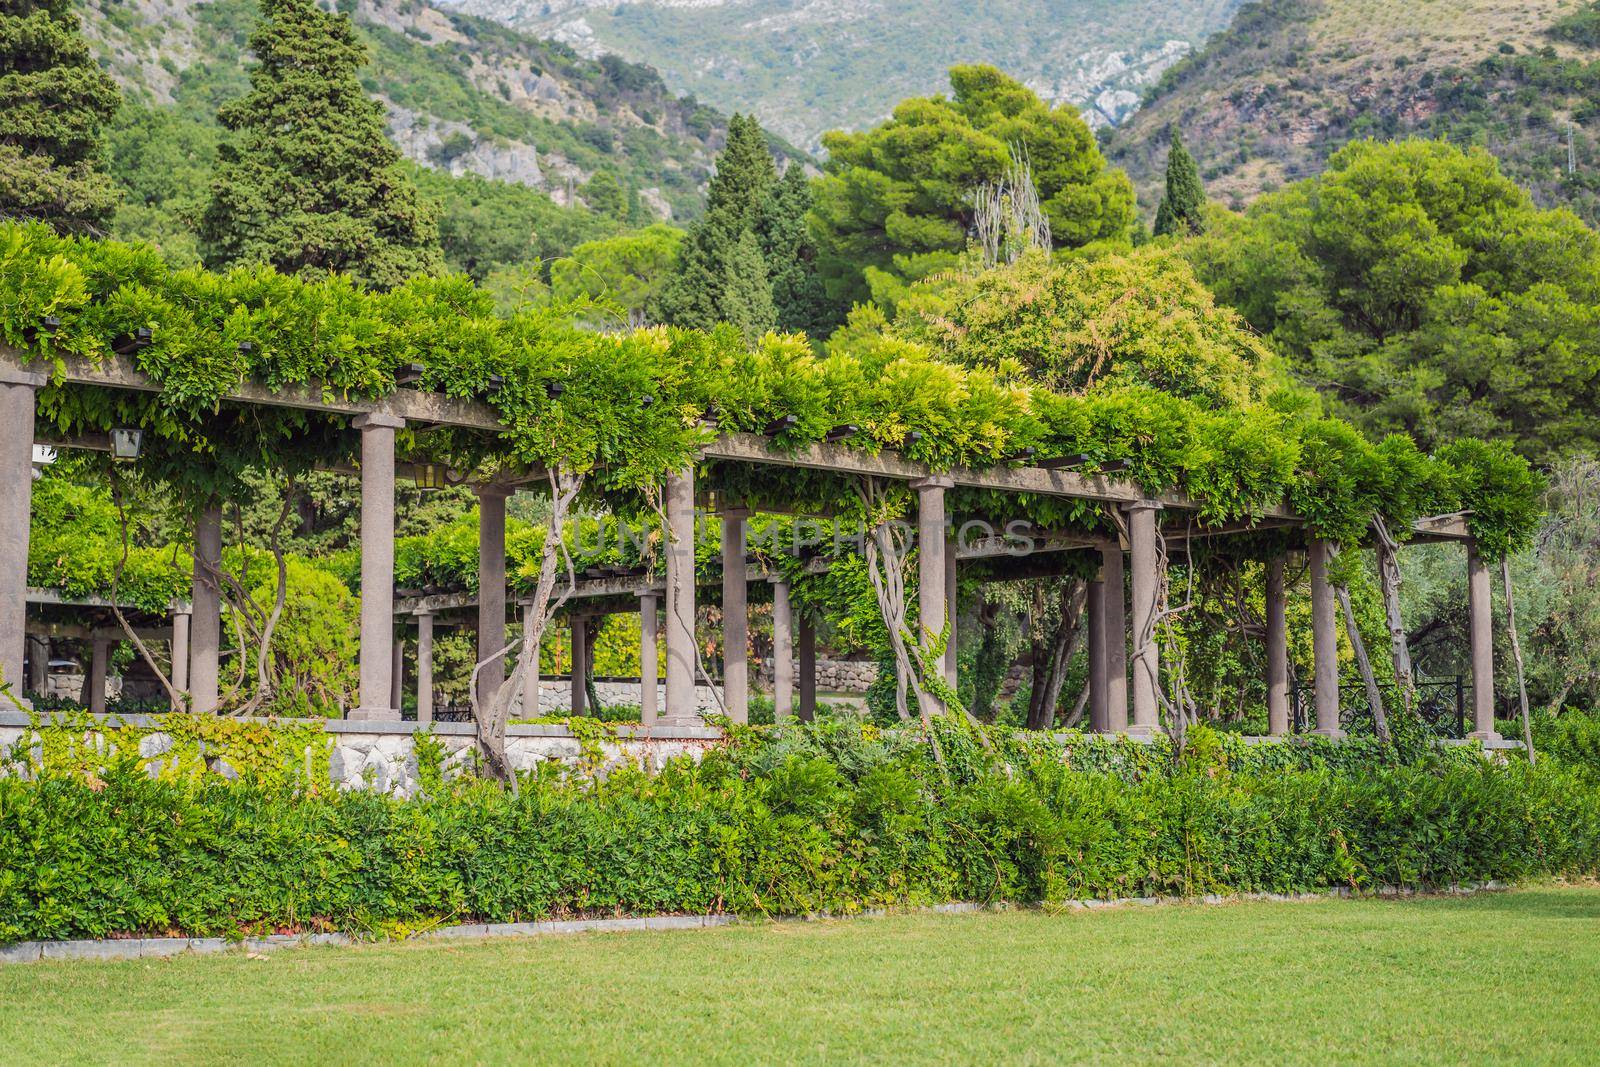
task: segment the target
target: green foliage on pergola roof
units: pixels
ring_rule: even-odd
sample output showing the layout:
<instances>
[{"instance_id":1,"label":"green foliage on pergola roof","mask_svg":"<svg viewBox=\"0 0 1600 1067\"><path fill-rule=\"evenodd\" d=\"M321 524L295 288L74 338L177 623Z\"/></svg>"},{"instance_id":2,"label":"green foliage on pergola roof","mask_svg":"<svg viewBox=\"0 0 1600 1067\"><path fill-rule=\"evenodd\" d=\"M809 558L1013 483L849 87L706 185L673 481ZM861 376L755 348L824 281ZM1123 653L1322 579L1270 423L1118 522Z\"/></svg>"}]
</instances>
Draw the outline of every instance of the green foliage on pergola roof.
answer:
<instances>
[{"instance_id":1,"label":"green foliage on pergola roof","mask_svg":"<svg viewBox=\"0 0 1600 1067\"><path fill-rule=\"evenodd\" d=\"M1191 343L1198 371L1184 387L1182 353L1151 349L1136 338L1122 346L1124 370L1142 364L1150 373L1116 372L1075 392L1052 391L1014 357L953 362L915 331L857 329L820 354L802 338L770 335L749 346L733 330L646 329L609 334L582 329L550 309L497 317L489 296L463 277L417 279L386 293L372 293L339 276L307 281L255 267L222 273L168 269L149 248L58 236L42 226L0 226L0 337L32 363L105 358L121 347L162 389L142 396L58 383L40 395L42 420L67 436L131 424L145 428L155 472L189 495L231 492L230 472L324 464L350 447L343 417L223 402L246 379L274 388L313 384L330 394L378 400L395 392L397 371L420 362L422 390L487 400L504 426L499 434L431 433L402 442L411 454L479 464L595 470L601 490L633 492L684 466L718 430L761 433L788 415L773 437L780 450L822 440L838 426L858 427L842 444L868 453L890 448L932 470L1005 465L1030 447L1038 459L1071 455L1128 461L1127 476L1153 494L1178 489L1192 496L1204 523L1245 519L1280 501L1297 510L1316 535L1353 543L1377 514L1402 531L1421 515L1466 510L1485 547L1496 552L1529 536L1539 487L1526 463L1498 444L1463 443L1430 458L1404 437L1373 445L1345 423L1323 417L1302 392L1271 388L1262 350L1226 340L1228 325L1216 310L1174 303L1166 347ZM1071 277L1092 305L1094 279L1151 266L1193 305L1197 298L1162 260L1090 263ZM1067 496L1019 498L1040 520L1092 523L1099 507ZM801 474L793 488L851 504L843 483ZM769 493L783 494L788 476L764 467L760 476ZM981 278L976 287L1003 294L1003 284ZM149 330L143 348L125 341ZM970 333L1003 331L978 322Z\"/></svg>"}]
</instances>

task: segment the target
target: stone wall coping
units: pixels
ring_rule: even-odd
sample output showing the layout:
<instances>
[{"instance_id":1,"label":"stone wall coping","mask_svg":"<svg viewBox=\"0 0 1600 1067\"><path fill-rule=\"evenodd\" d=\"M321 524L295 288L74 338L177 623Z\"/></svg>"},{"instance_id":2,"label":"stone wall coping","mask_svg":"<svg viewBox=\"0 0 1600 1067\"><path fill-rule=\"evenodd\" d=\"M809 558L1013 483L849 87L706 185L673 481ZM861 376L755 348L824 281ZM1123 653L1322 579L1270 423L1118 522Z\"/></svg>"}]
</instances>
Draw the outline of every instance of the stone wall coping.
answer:
<instances>
[{"instance_id":1,"label":"stone wall coping","mask_svg":"<svg viewBox=\"0 0 1600 1067\"><path fill-rule=\"evenodd\" d=\"M365 734L409 736L424 727L411 720L277 719L254 717L238 720L253 722L295 724L320 724L328 734ZM662 723L649 727L615 723L618 738L644 740L720 740L723 735L720 729L707 726L682 726ZM556 724L511 724L507 731L508 737L543 737L570 738L574 736L569 728ZM143 714L120 715L109 713L92 717L111 727L124 726L155 728L159 725L155 716ZM459 722L435 722L427 726L435 736L475 736L475 724ZM29 727L30 719L27 714L11 710L0 710L0 726ZM60 713L46 713L40 716L46 724L59 723L66 718Z\"/></svg>"},{"instance_id":2,"label":"stone wall coping","mask_svg":"<svg viewBox=\"0 0 1600 1067\"><path fill-rule=\"evenodd\" d=\"M270 935L245 939L165 937L31 941L0 944L0 964L63 960L126 960L238 951L257 953L300 947L360 944L373 938L341 933ZM727 913L460 924L435 927L412 935L411 940L487 939L600 932L685 930L727 926L752 921ZM1220 905L1247 902L1305 902L1331 899L1433 896L1462 896L1513 889L1511 882L1493 881L1437 886L1379 886L1357 892L1346 886L1290 893L1248 892L1191 897L1165 896L1072 899L1055 905L1075 911L1188 904ZM1035 905L957 901L927 906L872 908L845 914L823 912L810 915L782 915L764 921L782 923L809 922L818 919L872 918L898 914L976 914L990 911L1027 910Z\"/></svg>"}]
</instances>

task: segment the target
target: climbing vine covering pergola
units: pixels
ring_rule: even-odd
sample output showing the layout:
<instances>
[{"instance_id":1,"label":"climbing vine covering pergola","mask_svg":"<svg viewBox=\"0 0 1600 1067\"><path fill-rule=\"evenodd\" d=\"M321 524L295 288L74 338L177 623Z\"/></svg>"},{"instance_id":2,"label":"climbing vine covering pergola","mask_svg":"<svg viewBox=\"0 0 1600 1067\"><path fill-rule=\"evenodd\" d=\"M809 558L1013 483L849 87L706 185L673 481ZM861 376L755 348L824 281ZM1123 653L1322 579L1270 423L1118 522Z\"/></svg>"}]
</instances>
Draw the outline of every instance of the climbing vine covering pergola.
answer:
<instances>
[{"instance_id":1,"label":"climbing vine covering pergola","mask_svg":"<svg viewBox=\"0 0 1600 1067\"><path fill-rule=\"evenodd\" d=\"M503 705L506 645L505 498L516 491L544 489L568 504L582 495L620 514L656 516L664 535L659 568L559 589L560 553L550 550L523 609L542 614L571 595L639 596L647 679L653 678L657 595L665 606L666 675L661 721L696 721L694 505L709 500L721 514L726 713L742 721L748 697L743 635L748 580L773 580L777 654L794 656L787 588L808 561L749 568L743 526L753 512L851 516L865 522L880 604L904 674L925 715L952 703L955 534L964 522L1027 520L1090 573L1090 719L1095 729L1150 735L1163 726L1159 639L1167 563L1202 542L1267 562L1267 699L1272 733L1289 729L1283 554L1304 550L1310 563L1317 731L1339 734L1334 578L1338 549L1365 545L1377 530L1467 546L1477 737L1494 735L1487 562L1527 538L1537 512L1537 482L1523 461L1499 445L1462 441L1430 457L1400 436L1373 445L1292 390L1262 387L1226 404L1126 383L1072 395L1043 389L1010 366L970 367L941 362L921 347L884 334L818 354L801 338L772 336L750 347L732 333L653 328L608 335L585 330L553 309L500 317L487 296L461 277L418 279L388 294L367 293L341 277L308 283L263 269L172 271L150 248L59 237L42 227L3 226L0 239L0 672L15 686L23 670L31 446L95 447L117 428L141 429L140 471L166 485L193 513L195 566L185 685L194 712L218 710L220 506L241 493L244 470L290 475L317 468L358 471L361 487L360 717L398 718L394 655L394 491L397 470L452 470L480 496L477 699L481 710ZM902 517L915 531L915 618L904 618L912 540L891 533ZM644 685L645 724L657 721L654 685Z\"/></svg>"}]
</instances>

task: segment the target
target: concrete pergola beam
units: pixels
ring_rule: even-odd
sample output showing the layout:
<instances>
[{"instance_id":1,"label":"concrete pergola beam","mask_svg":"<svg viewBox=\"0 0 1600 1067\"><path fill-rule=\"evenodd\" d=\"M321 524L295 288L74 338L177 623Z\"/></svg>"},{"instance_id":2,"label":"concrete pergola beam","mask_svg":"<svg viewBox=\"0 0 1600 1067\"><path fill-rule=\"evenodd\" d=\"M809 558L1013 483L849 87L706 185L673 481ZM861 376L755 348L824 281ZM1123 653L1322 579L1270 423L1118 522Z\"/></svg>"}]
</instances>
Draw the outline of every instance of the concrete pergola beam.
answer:
<instances>
[{"instance_id":1,"label":"concrete pergola beam","mask_svg":"<svg viewBox=\"0 0 1600 1067\"><path fill-rule=\"evenodd\" d=\"M1167 508L1195 510L1198 504L1187 493L1171 492L1152 497L1134 482L1075 472L1034 467L994 467L983 469L956 467L940 473L890 452L868 453L833 444L813 443L783 449L762 436L735 433L726 435L702 448L702 455L709 459L767 464L848 474L864 474L906 481L935 477L948 478L953 486L1068 497L1117 504L1130 504L1148 500ZM1294 513L1280 504L1261 508L1260 517L1271 519L1296 519Z\"/></svg>"},{"instance_id":2,"label":"concrete pergola beam","mask_svg":"<svg viewBox=\"0 0 1600 1067\"><path fill-rule=\"evenodd\" d=\"M381 415L420 425L441 425L493 433L505 429L494 409L480 402L404 388L376 401L347 397L318 383L269 385L243 379L223 395L224 400L238 403L313 411L350 416ZM97 364L86 359L68 356L61 359L60 381L70 384L89 385L135 392L160 393L163 387L137 368L128 356L107 356ZM0 343L0 361L24 365L23 354Z\"/></svg>"}]
</instances>

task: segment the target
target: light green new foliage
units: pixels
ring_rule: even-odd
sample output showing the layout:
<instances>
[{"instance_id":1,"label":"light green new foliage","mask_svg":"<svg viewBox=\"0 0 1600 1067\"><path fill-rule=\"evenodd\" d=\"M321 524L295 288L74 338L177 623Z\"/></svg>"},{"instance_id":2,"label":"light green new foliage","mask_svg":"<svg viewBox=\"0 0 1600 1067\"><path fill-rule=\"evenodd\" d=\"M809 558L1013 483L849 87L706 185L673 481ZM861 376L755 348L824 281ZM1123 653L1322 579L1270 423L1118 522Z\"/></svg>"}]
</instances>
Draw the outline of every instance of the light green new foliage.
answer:
<instances>
[{"instance_id":1,"label":"light green new foliage","mask_svg":"<svg viewBox=\"0 0 1600 1067\"><path fill-rule=\"evenodd\" d=\"M981 271L951 271L912 286L899 303L893 329L898 335L925 343L943 358L973 366L998 366L1009 359L1022 363L1032 379L1056 391L1077 392L1109 384L1143 384L1212 404L1236 406L1258 399L1274 384L1274 361L1269 351L1232 310L1218 305L1181 257L1167 249L1147 248L1085 259L1053 259L1031 252L1016 263Z\"/></svg>"},{"instance_id":2,"label":"light green new foliage","mask_svg":"<svg viewBox=\"0 0 1600 1067\"><path fill-rule=\"evenodd\" d=\"M1203 279L1271 341L1301 378L1324 393L1333 409L1372 433L1407 431L1429 448L1461 436L1510 439L1522 454L1536 458L1597 447L1600 434L1600 238L1566 210L1539 210L1483 150L1464 151L1442 143L1410 141L1392 144L1358 143L1335 154L1326 173L1259 199L1244 216L1214 212L1208 235L1185 246Z\"/></svg>"},{"instance_id":3,"label":"light green new foliage","mask_svg":"<svg viewBox=\"0 0 1600 1067\"><path fill-rule=\"evenodd\" d=\"M829 154L823 178L816 183L813 229L819 243L821 268L830 298L843 304L869 297L868 271L875 269L903 279L928 272L923 256L944 264L965 249L972 221L974 189L1003 175L1015 149L1028 162L1057 248L1076 248L1100 240L1126 238L1134 219L1134 190L1124 174L1107 168L1091 132L1071 107L1049 107L1023 85L989 66L959 66L951 69L952 97L913 98L900 103L890 120L865 132L827 134L823 140Z\"/></svg>"},{"instance_id":4,"label":"light green new foliage","mask_svg":"<svg viewBox=\"0 0 1600 1067\"><path fill-rule=\"evenodd\" d=\"M259 64L251 72L251 93L222 107L218 120L234 134L221 145L210 197L199 226L203 257L211 267L263 263L285 272L346 273L375 288L392 289L412 275L438 273L443 265L434 210L420 199L401 164L399 152L386 138L382 106L367 95L356 74L368 57L347 15L326 12L310 0L262 0L260 21L249 42Z\"/></svg>"},{"instance_id":5,"label":"light green new foliage","mask_svg":"<svg viewBox=\"0 0 1600 1067\"><path fill-rule=\"evenodd\" d=\"M1280 499L1300 508L1318 534L1346 541L1362 536L1375 512L1403 528L1426 502L1433 513L1472 509L1485 542L1518 543L1531 529L1538 487L1524 460L1481 445L1432 458L1367 442L1347 424L1320 418L1303 396L1273 388L1227 318L1200 304L1173 309L1172 353L1140 340L1165 319L1152 308L1136 316L1116 347L1125 365L1105 385L1067 393L1027 379L1023 352L981 354L970 367L941 358L927 345L861 321L821 357L801 337L769 335L750 346L731 326L702 331L658 327L607 336L574 326L567 308L536 308L502 319L488 294L459 277L414 279L391 293L367 293L339 277L310 282L266 271L170 272L152 252L106 242L64 240L41 227L0 227L0 337L46 361L65 354L100 357L135 324L149 324L155 335L133 362L165 387L160 394L135 395L53 387L40 394L40 414L65 434L143 424L153 479L169 480L187 504L215 491L239 494L238 470L295 472L351 451L343 420L293 410L231 409L217 403L242 377L275 386L310 382L368 399L392 393L396 369L411 361L424 364L421 387L459 397L483 397L491 373L506 379L488 398L504 426L499 435L418 437L414 454L462 466L524 464L595 473L601 489L630 494L635 508L714 431L701 423L713 408L721 430L760 431L782 415L795 419L774 441L780 450L819 440L841 424L860 426L849 447L895 450L934 468L995 466L1021 449L1129 461L1128 475L1153 492L1183 487L1208 523L1241 517ZM852 498L849 487L811 474L765 471L759 489L785 503L808 500L823 508ZM1098 525L1098 511L1088 502L1023 496L1010 501L1044 521ZM1198 356L1216 378L1215 395L1180 374L1183 354ZM1131 279L1148 279L1160 256L1120 263ZM45 313L62 319L54 335L33 332ZM1184 274L1165 275L1173 293L1184 293ZM1141 285L1129 282L1123 300L1135 301ZM717 469L709 483L741 476ZM558 398L546 387L555 380L567 386Z\"/></svg>"}]
</instances>

